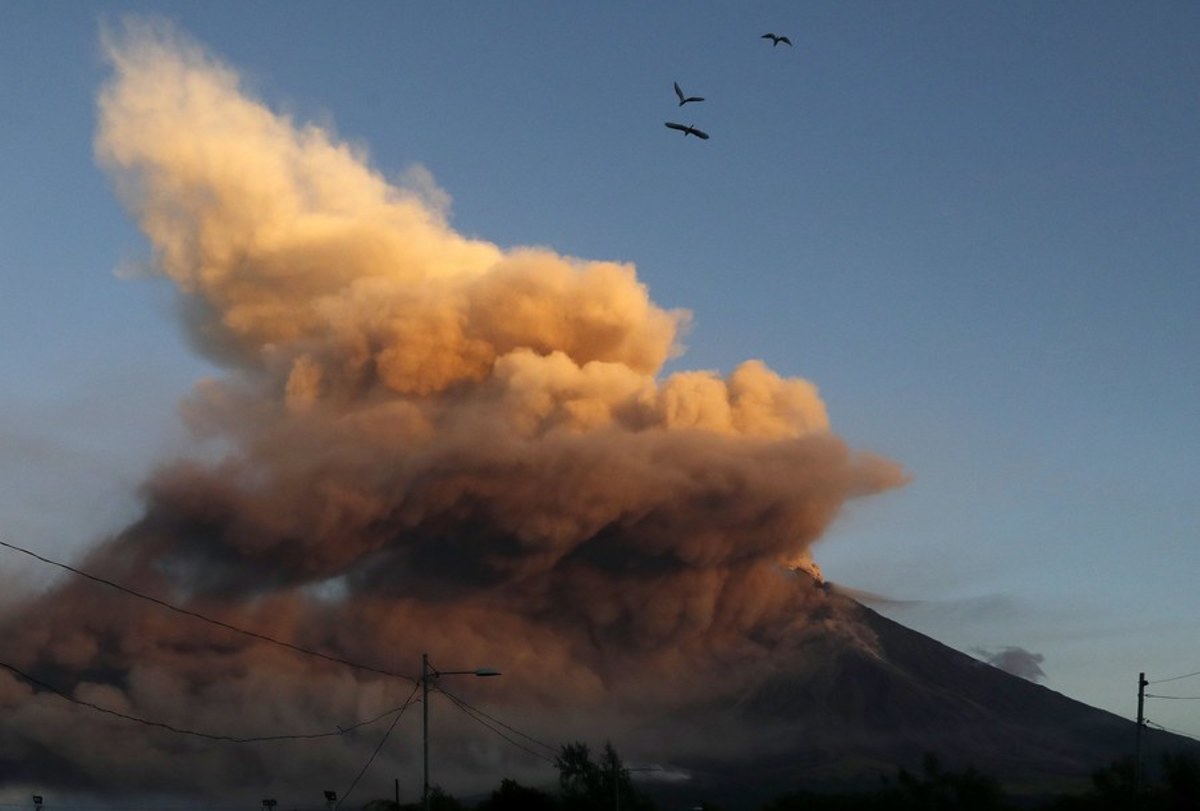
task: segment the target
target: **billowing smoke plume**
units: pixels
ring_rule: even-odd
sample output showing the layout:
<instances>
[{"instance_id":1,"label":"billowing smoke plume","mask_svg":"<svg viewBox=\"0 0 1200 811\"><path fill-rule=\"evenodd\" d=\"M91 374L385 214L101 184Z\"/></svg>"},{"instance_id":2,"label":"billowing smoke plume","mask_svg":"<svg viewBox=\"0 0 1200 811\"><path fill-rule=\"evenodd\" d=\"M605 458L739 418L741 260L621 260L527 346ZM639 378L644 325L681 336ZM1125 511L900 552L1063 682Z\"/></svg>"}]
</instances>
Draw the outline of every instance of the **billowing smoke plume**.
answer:
<instances>
[{"instance_id":1,"label":"billowing smoke plume","mask_svg":"<svg viewBox=\"0 0 1200 811\"><path fill-rule=\"evenodd\" d=\"M508 250L454 232L436 193L389 184L360 152L319 127L294 123L245 93L235 72L170 30L137 24L105 41L114 76L100 94L96 155L154 248L154 268L178 286L187 335L228 374L199 384L183 406L189 424L227 449L221 460L172 462L146 483L144 517L99 547L81 567L235 624L349 659L414 672L422 650L444 668L494 664L507 674L475 695L548 740L620 734L636 719L735 693L782 662L811 633L840 632L832 597L790 568L811 566L809 550L848 499L898 486L905 477L893 462L851 451L832 432L815 387L749 360L726 377L704 370L661 376L687 315L656 307L630 265L565 257L540 247ZM21 667L87 701L187 728L246 735L331 729L401 702L412 685L291 653L156 608L85 581L72 581L0 622L9 656ZM352 775L375 743L375 736L241 748L187 739L81 709L0 672L6 732L0 758L10 779L58 779L87 787L199 792ZM458 746L451 710L440 709L445 758L493 783L513 749ZM411 768L413 747L383 753L385 776Z\"/></svg>"},{"instance_id":2,"label":"billowing smoke plume","mask_svg":"<svg viewBox=\"0 0 1200 811\"><path fill-rule=\"evenodd\" d=\"M1046 675L1040 666L1044 660L1044 655L1031 652L1018 646L1007 646L996 650L981 648L976 648L972 651L986 662L1013 675L1035 682L1045 679Z\"/></svg>"}]
</instances>

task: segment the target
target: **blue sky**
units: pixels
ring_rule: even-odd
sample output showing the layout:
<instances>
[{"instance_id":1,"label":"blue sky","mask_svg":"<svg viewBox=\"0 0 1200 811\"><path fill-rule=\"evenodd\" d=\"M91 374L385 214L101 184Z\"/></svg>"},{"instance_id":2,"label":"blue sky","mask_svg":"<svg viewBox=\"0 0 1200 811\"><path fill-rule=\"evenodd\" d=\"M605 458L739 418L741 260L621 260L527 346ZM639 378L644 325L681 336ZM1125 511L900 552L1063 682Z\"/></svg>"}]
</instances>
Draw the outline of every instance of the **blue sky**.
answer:
<instances>
[{"instance_id":1,"label":"blue sky","mask_svg":"<svg viewBox=\"0 0 1200 811\"><path fill-rule=\"evenodd\" d=\"M1200 6L1186 2L483 4L175 3L7 4L0 13L0 375L0 529L10 541L69 557L136 515L139 484L155 464L189 447L176 406L198 378L216 371L186 345L166 281L138 277L149 250L92 158L96 92L107 74L97 39L101 23L129 13L160 13L239 69L250 89L277 110L332 126L393 178L420 164L451 198L455 230L505 246L546 245L566 255L633 262L656 303L693 312L686 352L670 368L729 370L749 357L819 385L836 431L854 446L898 459L915 478L907 488L854 504L817 548L817 560L833 581L910 603L888 613L959 648L1019 646L1044 655L1045 684L1071 696L1132 717L1138 670L1153 680L1199 670L1200 559L1200 379L1193 356L1200 343ZM1200 701L1156 702L1146 708L1152 721L1200 737ZM695 124L713 135L704 143L664 129L667 119ZM8 557L1 564L38 584L50 576ZM1162 685L1162 693L1200 696L1200 679ZM677 109L671 82L707 101ZM769 47L764 31L788 33L796 47Z\"/></svg>"}]
</instances>

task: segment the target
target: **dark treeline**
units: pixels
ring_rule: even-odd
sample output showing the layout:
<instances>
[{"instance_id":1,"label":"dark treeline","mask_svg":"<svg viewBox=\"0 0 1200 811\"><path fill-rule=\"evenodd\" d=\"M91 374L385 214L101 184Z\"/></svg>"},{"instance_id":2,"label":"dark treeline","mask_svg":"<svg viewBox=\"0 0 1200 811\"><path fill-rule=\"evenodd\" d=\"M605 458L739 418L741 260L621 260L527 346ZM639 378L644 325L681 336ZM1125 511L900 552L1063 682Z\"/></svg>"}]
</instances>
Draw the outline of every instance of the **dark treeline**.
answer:
<instances>
[{"instance_id":1,"label":"dark treeline","mask_svg":"<svg viewBox=\"0 0 1200 811\"><path fill-rule=\"evenodd\" d=\"M1200 811L1200 760L1189 754L1166 754L1153 780L1145 779L1140 792L1136 789L1136 774L1133 758L1119 761L1092 774L1091 789L1084 792L1040 799L1027 797L1014 798L1006 795L999 780L974 768L955 771L944 769L935 755L927 755L919 775L901 769L894 781L889 781L876 790L843 794L822 794L800 791L778 797L763 806L762 811L937 811L1183 811Z\"/></svg>"},{"instance_id":2,"label":"dark treeline","mask_svg":"<svg viewBox=\"0 0 1200 811\"><path fill-rule=\"evenodd\" d=\"M559 772L558 788L552 792L522 785L512 779L504 779L488 798L474 805L475 811L656 811L657 807L651 799L634 787L629 771L611 744L607 744L598 761L593 760L589 746L582 743L573 743L562 747L554 762ZM438 788L432 788L430 794L430 811L464 811L468 806ZM423 811L420 802L397 806L393 801L377 800L364 805L364 811Z\"/></svg>"},{"instance_id":3,"label":"dark treeline","mask_svg":"<svg viewBox=\"0 0 1200 811\"><path fill-rule=\"evenodd\" d=\"M1117 762L1093 773L1089 791L1041 799L1007 797L1000 781L972 767L959 771L946 769L935 755L927 755L919 773L901 769L895 777L873 787L844 793L798 791L781 795L758 807L762 811L1200 811L1200 760L1189 754L1166 754L1153 774L1145 775L1139 792L1133 758ZM474 804L475 811L675 811L658 805L649 795L638 790L613 747L609 743L597 761L584 743L565 745L556 760L560 780L555 790L536 789L506 778L484 801ZM430 811L465 811L470 807L437 788L431 791ZM422 811L421 803L402 805L378 799L364 806L364 811ZM698 802L685 806L686 811L725 811L719 806Z\"/></svg>"}]
</instances>

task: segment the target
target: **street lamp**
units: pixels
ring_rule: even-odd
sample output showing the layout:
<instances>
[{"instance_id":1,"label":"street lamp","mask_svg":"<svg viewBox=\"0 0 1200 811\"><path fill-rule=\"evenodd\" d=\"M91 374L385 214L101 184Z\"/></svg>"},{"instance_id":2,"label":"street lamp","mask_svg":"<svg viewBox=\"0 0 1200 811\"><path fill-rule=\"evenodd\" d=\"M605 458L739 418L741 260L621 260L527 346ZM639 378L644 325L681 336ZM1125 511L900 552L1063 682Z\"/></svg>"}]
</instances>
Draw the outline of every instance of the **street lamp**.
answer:
<instances>
[{"instance_id":1,"label":"street lamp","mask_svg":"<svg viewBox=\"0 0 1200 811\"><path fill-rule=\"evenodd\" d=\"M335 791L325 790L323 792L326 802L328 811L335 811L337 804L337 795Z\"/></svg>"},{"instance_id":2,"label":"street lamp","mask_svg":"<svg viewBox=\"0 0 1200 811\"><path fill-rule=\"evenodd\" d=\"M449 675L472 675L478 677L492 677L502 675L499 671L493 668L480 668L472 670L440 671L430 665L427 654L423 653L422 659L423 715L423 783L422 804L424 811L430 811L429 770L429 692L431 682L442 676Z\"/></svg>"}]
</instances>

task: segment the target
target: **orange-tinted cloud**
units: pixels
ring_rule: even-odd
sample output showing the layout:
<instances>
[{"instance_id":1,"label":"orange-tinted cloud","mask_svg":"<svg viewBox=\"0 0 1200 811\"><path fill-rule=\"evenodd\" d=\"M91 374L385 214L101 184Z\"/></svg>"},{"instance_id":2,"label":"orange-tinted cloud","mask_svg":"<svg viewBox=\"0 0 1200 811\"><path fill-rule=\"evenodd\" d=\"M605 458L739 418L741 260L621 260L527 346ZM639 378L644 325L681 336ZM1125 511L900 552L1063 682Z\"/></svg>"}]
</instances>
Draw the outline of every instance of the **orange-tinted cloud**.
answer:
<instances>
[{"instance_id":1,"label":"orange-tinted cloud","mask_svg":"<svg viewBox=\"0 0 1200 811\"><path fill-rule=\"evenodd\" d=\"M94 551L87 567L231 622L357 660L414 662L423 650L448 663L493 663L507 672L501 701L546 736L579 735L570 718L587 718L587 729L618 728L651 707L669 708L732 691L770 670L809 634L840 632L835 601L788 566L810 564L809 551L848 499L900 486L906 478L896 463L852 450L832 432L816 387L748 360L727 376L701 370L663 375L688 315L656 307L631 265L564 257L544 248L505 249L454 232L439 195L424 176L411 190L389 183L361 153L321 127L293 122L246 93L234 71L168 28L136 22L104 39L114 76L100 94L96 154L154 249L156 271L176 283L191 341L229 371L196 387L183 409L196 432L223 438L229 453L218 462L178 461L165 466L145 485L146 511L136 523ZM327 728L380 710L397 685L253 642L80 582L72 583L5 617L3 629L20 664L73 686L78 695L185 726L242 730ZM24 757L84 728L137 754L135 759L70 750L77 783L196 791L305 774L308 749L287 745L249 757L188 742L196 767L182 776L168 755L179 742L105 717L79 719L68 732L60 717L80 710L30 693L0 673L0 701L15 720L5 758ZM334 743L338 766L357 760L366 743Z\"/></svg>"}]
</instances>

